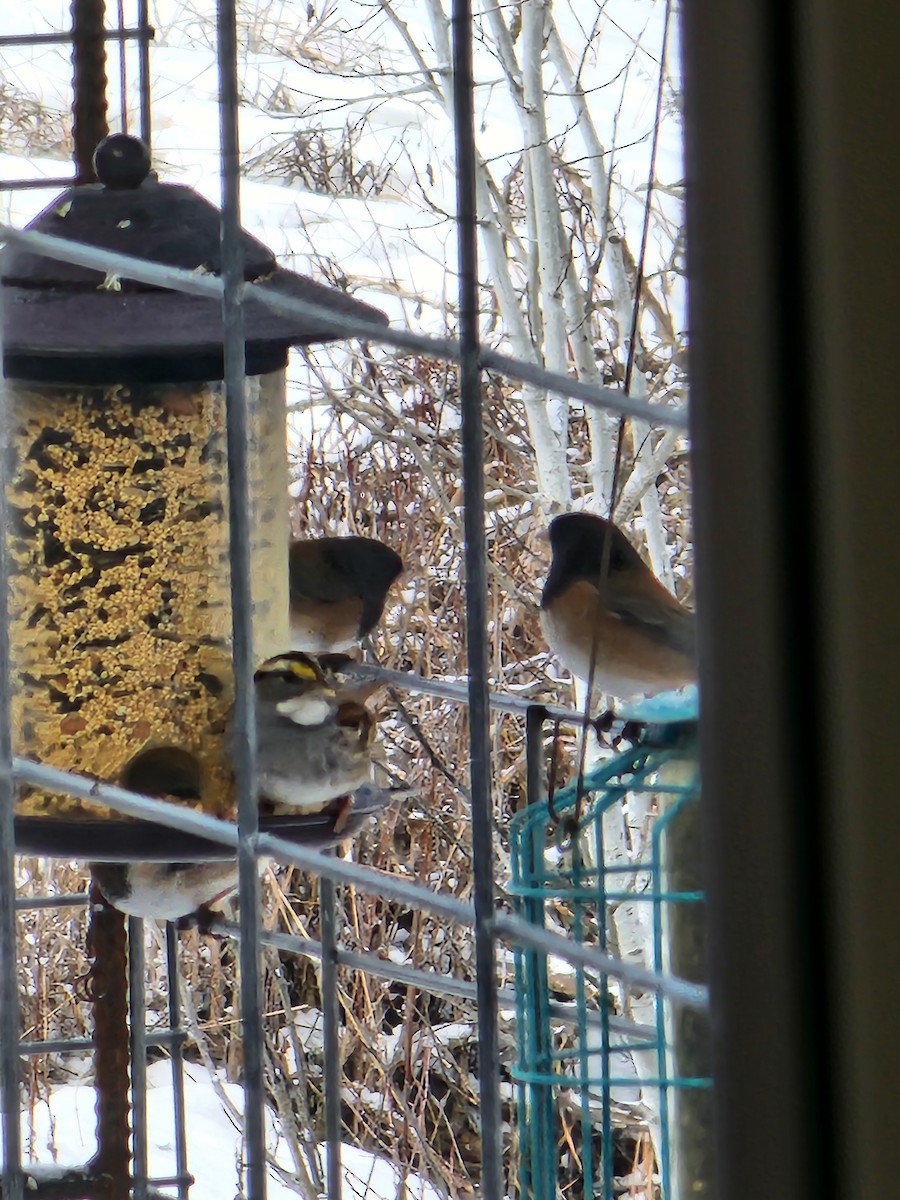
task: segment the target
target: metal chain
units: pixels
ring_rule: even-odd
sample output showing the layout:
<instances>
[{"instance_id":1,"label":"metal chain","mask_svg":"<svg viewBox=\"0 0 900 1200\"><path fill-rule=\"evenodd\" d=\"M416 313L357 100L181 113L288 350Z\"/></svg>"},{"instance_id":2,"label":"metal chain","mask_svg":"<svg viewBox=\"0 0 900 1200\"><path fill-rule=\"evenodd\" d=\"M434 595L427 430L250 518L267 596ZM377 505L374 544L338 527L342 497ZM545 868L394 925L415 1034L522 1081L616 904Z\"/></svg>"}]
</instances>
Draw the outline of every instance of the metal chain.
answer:
<instances>
[{"instance_id":1,"label":"metal chain","mask_svg":"<svg viewBox=\"0 0 900 1200\"><path fill-rule=\"evenodd\" d=\"M89 1165L90 1174L104 1177L109 1189L106 1194L110 1200L128 1200L130 1191L129 1094L129 1052L127 978L127 945L125 916L107 904L93 879L90 891L90 919L88 933L88 950L94 961L87 980L87 994L93 1005L95 1051L94 1057L97 1125L97 1150Z\"/></svg>"},{"instance_id":2,"label":"metal chain","mask_svg":"<svg viewBox=\"0 0 900 1200\"><path fill-rule=\"evenodd\" d=\"M72 32L73 98L73 124L72 131L77 184L85 184L97 181L93 166L93 154L97 144L110 133L107 121L107 87L104 15L105 7L104 0L71 0Z\"/></svg>"}]
</instances>

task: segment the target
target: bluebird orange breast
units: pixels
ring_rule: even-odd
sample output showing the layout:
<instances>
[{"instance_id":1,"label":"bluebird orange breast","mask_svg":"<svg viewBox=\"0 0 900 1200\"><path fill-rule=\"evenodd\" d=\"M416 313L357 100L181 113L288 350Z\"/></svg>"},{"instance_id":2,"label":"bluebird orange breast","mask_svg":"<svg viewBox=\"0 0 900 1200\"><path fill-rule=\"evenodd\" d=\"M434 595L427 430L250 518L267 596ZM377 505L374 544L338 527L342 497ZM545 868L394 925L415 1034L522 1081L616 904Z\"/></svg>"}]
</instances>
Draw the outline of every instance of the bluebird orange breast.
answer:
<instances>
[{"instance_id":1,"label":"bluebird orange breast","mask_svg":"<svg viewBox=\"0 0 900 1200\"><path fill-rule=\"evenodd\" d=\"M349 650L359 642L361 635L361 627L364 603L361 598L352 598L336 601L324 601L305 596L301 600L294 597L290 612L290 624L293 643L305 651L314 654Z\"/></svg>"},{"instance_id":2,"label":"bluebird orange breast","mask_svg":"<svg viewBox=\"0 0 900 1200\"><path fill-rule=\"evenodd\" d=\"M594 663L594 687L622 699L679 688L695 680L696 670L691 646L693 641L693 617L648 573L653 590L641 579L640 596L629 597L627 588L607 604L597 586L585 579L576 579L559 591L541 611L542 627L549 646L574 675L586 681Z\"/></svg>"}]
</instances>

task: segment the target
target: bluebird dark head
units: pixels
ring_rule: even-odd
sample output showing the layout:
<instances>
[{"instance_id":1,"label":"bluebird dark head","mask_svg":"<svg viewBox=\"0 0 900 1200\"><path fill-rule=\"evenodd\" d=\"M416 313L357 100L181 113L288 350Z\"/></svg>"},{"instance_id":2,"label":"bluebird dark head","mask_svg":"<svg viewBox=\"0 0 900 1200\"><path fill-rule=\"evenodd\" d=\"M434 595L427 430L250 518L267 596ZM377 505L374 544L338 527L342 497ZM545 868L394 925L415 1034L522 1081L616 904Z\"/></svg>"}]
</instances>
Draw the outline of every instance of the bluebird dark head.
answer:
<instances>
[{"instance_id":1,"label":"bluebird dark head","mask_svg":"<svg viewBox=\"0 0 900 1200\"><path fill-rule=\"evenodd\" d=\"M610 575L633 569L646 570L645 564L624 533L610 521L590 513L570 513L558 516L551 521L548 532L552 553L551 568L544 591L542 603L546 604L559 588L578 578L596 579L602 571Z\"/></svg>"},{"instance_id":2,"label":"bluebird dark head","mask_svg":"<svg viewBox=\"0 0 900 1200\"><path fill-rule=\"evenodd\" d=\"M356 536L299 539L292 543L290 553L293 585L304 591L304 573L308 572L319 575L337 589L343 588L344 594L335 598L342 598L352 589L356 595L368 590L385 593L403 569L402 559L393 549L378 540ZM293 578L295 571L298 579Z\"/></svg>"}]
</instances>

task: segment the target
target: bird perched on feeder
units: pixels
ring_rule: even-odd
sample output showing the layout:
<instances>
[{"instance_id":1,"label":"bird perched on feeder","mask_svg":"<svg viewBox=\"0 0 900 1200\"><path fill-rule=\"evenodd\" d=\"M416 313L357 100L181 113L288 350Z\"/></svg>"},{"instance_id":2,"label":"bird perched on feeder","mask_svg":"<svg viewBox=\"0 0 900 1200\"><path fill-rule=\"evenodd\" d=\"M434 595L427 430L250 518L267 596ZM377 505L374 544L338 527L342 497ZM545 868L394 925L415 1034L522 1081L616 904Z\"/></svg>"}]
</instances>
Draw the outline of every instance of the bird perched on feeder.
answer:
<instances>
[{"instance_id":1,"label":"bird perched on feeder","mask_svg":"<svg viewBox=\"0 0 900 1200\"><path fill-rule=\"evenodd\" d=\"M620 528L600 517L583 512L557 516L548 527L552 558L541 601L541 624L550 648L577 678L588 680L592 665L594 686L622 700L683 687L696 679L696 641L695 618L655 577Z\"/></svg>"},{"instance_id":2,"label":"bird perched on feeder","mask_svg":"<svg viewBox=\"0 0 900 1200\"><path fill-rule=\"evenodd\" d=\"M238 887L238 871L235 859L194 863L172 862L119 862L90 864L93 877L105 898L112 906L128 915L174 921L200 910L207 910L233 892Z\"/></svg>"},{"instance_id":3,"label":"bird perched on feeder","mask_svg":"<svg viewBox=\"0 0 900 1200\"><path fill-rule=\"evenodd\" d=\"M369 634L381 618L389 589L403 569L402 559L394 550L378 540L354 536L294 540L289 549L289 606L291 631L295 647L314 654L348 650Z\"/></svg>"},{"instance_id":4,"label":"bird perched on feeder","mask_svg":"<svg viewBox=\"0 0 900 1200\"><path fill-rule=\"evenodd\" d=\"M264 662L254 675L258 793L262 826L300 844L324 848L348 839L401 792L376 786L370 783L375 721L364 701L379 685L377 681L356 679L342 670L351 660L341 653L318 657L291 651ZM92 863L92 873L108 903L130 915L176 920L198 912L202 915L237 887L237 863L232 861ZM146 794L163 795L183 801L199 799L200 776L190 755L174 747L161 747L139 754L123 775L123 785Z\"/></svg>"},{"instance_id":5,"label":"bird perched on feeder","mask_svg":"<svg viewBox=\"0 0 900 1200\"><path fill-rule=\"evenodd\" d=\"M106 900L114 907L128 915L174 921L200 909L205 909L223 899L238 886L237 862L233 859L199 862L172 861L96 862L90 864L92 875ZM196 758L181 747L167 745L148 748L135 755L121 772L120 785L142 794L189 803L200 800L200 766Z\"/></svg>"},{"instance_id":6,"label":"bird perched on feeder","mask_svg":"<svg viewBox=\"0 0 900 1200\"><path fill-rule=\"evenodd\" d=\"M256 710L257 766L260 802L280 811L285 807L295 812L317 813L332 802L351 793L370 780L375 719L362 701L362 692L342 691L340 677L333 668L327 673L315 658L300 652L290 652L265 661L254 675Z\"/></svg>"}]
</instances>

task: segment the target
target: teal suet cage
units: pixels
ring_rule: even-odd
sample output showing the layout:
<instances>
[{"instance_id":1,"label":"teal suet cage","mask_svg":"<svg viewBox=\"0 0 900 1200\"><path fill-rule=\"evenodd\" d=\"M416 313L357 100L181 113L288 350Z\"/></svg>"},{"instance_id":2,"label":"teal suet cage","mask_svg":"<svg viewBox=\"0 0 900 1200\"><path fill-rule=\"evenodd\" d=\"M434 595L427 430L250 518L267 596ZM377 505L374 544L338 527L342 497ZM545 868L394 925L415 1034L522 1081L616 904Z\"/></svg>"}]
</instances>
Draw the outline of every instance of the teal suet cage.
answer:
<instances>
[{"instance_id":1,"label":"teal suet cage","mask_svg":"<svg viewBox=\"0 0 900 1200\"><path fill-rule=\"evenodd\" d=\"M536 948L516 949L517 1059L513 1074L517 1095L521 1195L528 1200L554 1200L558 1195L608 1200L621 1195L667 1200L711 1195L711 1090L707 1012L686 985L705 982L705 947L695 722L641 728L631 749L614 755L586 774L581 790L570 784L548 801L542 775L545 711L535 707L528 720L529 804L511 820L511 891L519 916L538 928L552 928L579 943L616 955L631 969L618 976L562 964ZM680 999L677 987L657 986L676 978L686 986Z\"/></svg>"}]
</instances>

